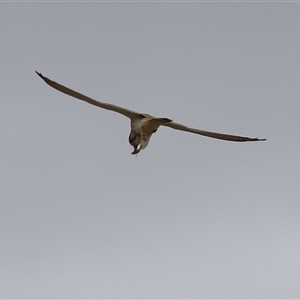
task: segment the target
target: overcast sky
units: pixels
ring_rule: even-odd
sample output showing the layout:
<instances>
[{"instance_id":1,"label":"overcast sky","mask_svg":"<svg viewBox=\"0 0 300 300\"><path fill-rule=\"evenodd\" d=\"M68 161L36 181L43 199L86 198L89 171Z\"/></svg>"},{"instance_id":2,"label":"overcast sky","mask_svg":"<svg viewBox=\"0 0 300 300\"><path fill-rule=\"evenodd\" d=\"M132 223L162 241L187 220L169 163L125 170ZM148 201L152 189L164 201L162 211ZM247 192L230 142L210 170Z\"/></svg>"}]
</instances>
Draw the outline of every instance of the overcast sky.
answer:
<instances>
[{"instance_id":1,"label":"overcast sky","mask_svg":"<svg viewBox=\"0 0 300 300\"><path fill-rule=\"evenodd\" d=\"M49 3L0 3L1 63L1 194L0 225L1 273L0 298L286 298L300 298L300 21L300 3ZM132 147L128 144L129 120L121 115L98 108L58 92L47 85L35 74L35 70L54 80L94 98L160 117L167 117L184 124L201 129L269 139L265 142L249 143L225 142L178 131L165 127L158 130L145 150L136 156L131 155Z\"/></svg>"}]
</instances>

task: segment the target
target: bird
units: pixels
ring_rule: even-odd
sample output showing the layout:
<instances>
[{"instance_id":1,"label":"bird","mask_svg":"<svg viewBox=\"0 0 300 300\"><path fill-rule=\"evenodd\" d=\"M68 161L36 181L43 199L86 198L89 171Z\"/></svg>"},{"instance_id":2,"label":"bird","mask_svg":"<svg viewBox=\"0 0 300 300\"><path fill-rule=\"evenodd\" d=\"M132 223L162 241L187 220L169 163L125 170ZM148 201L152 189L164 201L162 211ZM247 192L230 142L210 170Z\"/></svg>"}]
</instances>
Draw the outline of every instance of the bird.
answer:
<instances>
[{"instance_id":1,"label":"bird","mask_svg":"<svg viewBox=\"0 0 300 300\"><path fill-rule=\"evenodd\" d=\"M129 136L129 142L133 148L132 154L136 155L142 150L146 148L153 133L157 131L160 126L163 126L182 131L196 134L212 138L229 141L238 142L261 141L265 141L265 138L254 138L220 133L192 128L175 122L168 118L158 118L145 113L140 113L112 104L98 101L60 84L44 76L39 72L35 71L38 76L46 83L53 88L63 93L101 108L119 113L130 119L130 126L131 128Z\"/></svg>"}]
</instances>

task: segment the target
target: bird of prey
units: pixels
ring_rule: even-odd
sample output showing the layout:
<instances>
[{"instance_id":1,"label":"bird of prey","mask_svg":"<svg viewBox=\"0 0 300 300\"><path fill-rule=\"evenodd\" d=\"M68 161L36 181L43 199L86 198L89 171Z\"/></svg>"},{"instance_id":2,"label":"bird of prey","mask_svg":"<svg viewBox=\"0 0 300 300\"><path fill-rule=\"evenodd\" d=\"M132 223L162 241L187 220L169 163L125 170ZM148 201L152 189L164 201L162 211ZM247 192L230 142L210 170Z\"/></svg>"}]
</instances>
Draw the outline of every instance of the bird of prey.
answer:
<instances>
[{"instance_id":1,"label":"bird of prey","mask_svg":"<svg viewBox=\"0 0 300 300\"><path fill-rule=\"evenodd\" d=\"M157 118L145 113L140 113L111 104L98 101L86 96L60 84L51 80L40 73L36 71L37 75L44 80L47 84L61 92L101 108L119 113L129 118L131 122L131 130L129 136L129 142L134 148L132 154L138 154L141 150L146 148L153 133L155 133L160 126L164 126L179 130L196 134L217 139L239 142L256 141L264 141L267 139L259 138L254 138L232 135L213 132L191 128L181 124L173 122L170 118Z\"/></svg>"}]
</instances>

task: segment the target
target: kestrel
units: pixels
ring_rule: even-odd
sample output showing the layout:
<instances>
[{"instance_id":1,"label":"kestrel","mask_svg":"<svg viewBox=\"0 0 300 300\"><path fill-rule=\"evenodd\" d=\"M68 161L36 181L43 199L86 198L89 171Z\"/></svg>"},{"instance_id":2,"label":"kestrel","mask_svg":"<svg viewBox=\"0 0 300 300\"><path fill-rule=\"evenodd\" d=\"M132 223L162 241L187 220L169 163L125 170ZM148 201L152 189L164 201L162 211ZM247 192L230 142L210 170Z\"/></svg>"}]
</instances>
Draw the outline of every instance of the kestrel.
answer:
<instances>
[{"instance_id":1,"label":"kestrel","mask_svg":"<svg viewBox=\"0 0 300 300\"><path fill-rule=\"evenodd\" d=\"M155 133L160 126L164 126L179 130L204 136L223 140L239 142L256 141L264 141L267 139L259 138L252 138L240 136L219 133L207 131L191 128L181 124L173 122L170 118L157 118L145 113L140 113L124 108L111 104L98 101L84 95L64 86L45 77L40 73L36 71L37 75L41 77L47 84L61 92L96 106L119 113L129 118L131 122L131 129L129 137L129 142L134 148L132 154L138 154L141 150L146 148L153 133Z\"/></svg>"}]
</instances>

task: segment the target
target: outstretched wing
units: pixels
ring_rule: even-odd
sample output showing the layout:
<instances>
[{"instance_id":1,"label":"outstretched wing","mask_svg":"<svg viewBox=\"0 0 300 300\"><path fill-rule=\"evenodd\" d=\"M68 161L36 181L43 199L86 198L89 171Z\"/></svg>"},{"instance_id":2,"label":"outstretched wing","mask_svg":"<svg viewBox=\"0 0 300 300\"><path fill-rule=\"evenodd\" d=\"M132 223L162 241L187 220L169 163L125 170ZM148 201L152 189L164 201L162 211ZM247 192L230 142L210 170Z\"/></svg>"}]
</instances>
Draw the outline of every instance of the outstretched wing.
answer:
<instances>
[{"instance_id":1,"label":"outstretched wing","mask_svg":"<svg viewBox=\"0 0 300 300\"><path fill-rule=\"evenodd\" d=\"M264 141L267 139L254 138L232 135L219 133L207 131L191 128L188 127L178 123L173 122L169 122L171 123L162 124L162 126L170 127L174 129L197 134L204 136L223 140L239 142L256 141Z\"/></svg>"},{"instance_id":2,"label":"outstretched wing","mask_svg":"<svg viewBox=\"0 0 300 300\"><path fill-rule=\"evenodd\" d=\"M41 77L46 83L55 89L68 95L84 101L93 105L100 107L104 109L113 111L121 114L131 119L139 115L140 114L131 110L127 109L111 104L97 101L93 99L75 91L60 84L51 80L46 77L45 77L40 73L36 71L37 75Z\"/></svg>"}]
</instances>

